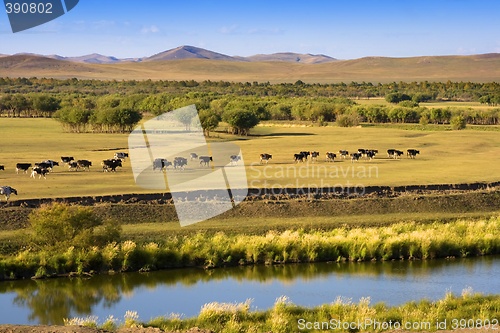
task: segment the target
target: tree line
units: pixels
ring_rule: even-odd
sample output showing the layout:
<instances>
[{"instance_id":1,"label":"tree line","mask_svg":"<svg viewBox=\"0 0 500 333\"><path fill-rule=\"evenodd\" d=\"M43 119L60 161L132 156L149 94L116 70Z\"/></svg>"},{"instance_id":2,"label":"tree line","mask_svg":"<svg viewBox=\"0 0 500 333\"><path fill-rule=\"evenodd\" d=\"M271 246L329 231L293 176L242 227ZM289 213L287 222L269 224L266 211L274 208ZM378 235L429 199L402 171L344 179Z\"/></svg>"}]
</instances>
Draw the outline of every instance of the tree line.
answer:
<instances>
[{"instance_id":1,"label":"tree line","mask_svg":"<svg viewBox=\"0 0 500 333\"><path fill-rule=\"evenodd\" d=\"M485 108L481 110L469 108L428 108L424 106L426 102L438 100L439 91L432 91L432 87L447 85L440 83L421 83L416 85L428 89L413 94L399 91L400 88L415 86L408 83L394 83L391 90L384 96L389 105L363 105L356 103L356 99L340 96L325 96L312 94L290 96L293 89L280 95L269 95L230 93L211 91L188 91L182 94L158 91L152 88L158 87L158 82L117 82L109 83L112 87L121 85L134 86L151 85L152 92L128 93L105 93L94 91L90 93L78 91L95 85L103 85L102 81L84 80L59 80L49 79L43 82L39 79L3 79L3 82L16 82L18 86L31 86L37 92L0 94L0 115L10 117L53 117L62 123L65 130L73 132L127 132L133 129L143 116L154 116L195 103L198 110L201 123L207 136L223 122L232 134L247 135L249 130L261 121L271 120L280 121L309 121L321 124L335 122L340 126L357 126L360 122L379 123L390 123L451 124L454 118L460 118L460 124L496 125L500 123L500 109ZM473 83L468 89L473 90L478 87L489 92L477 100L489 105L498 105L500 98L500 89L496 83L482 84ZM257 83L247 85L250 93L258 88L267 87L271 92L288 87L325 88L343 85L309 85L302 82L291 84L268 85ZM176 84L190 89L205 86L227 88L233 88L246 84L205 82L198 83L193 81L183 84L177 82ZM61 87L75 83L72 93L56 93L40 92L40 87L46 85ZM191 120L192 116L184 119L187 129L190 125L185 119ZM449 83L450 88L464 83ZM358 84L364 89L368 84ZM498 87L493 93L488 89ZM384 85L370 85L379 87Z\"/></svg>"},{"instance_id":2,"label":"tree line","mask_svg":"<svg viewBox=\"0 0 500 333\"><path fill-rule=\"evenodd\" d=\"M49 78L0 78L0 94L33 93L68 94L82 94L92 96L100 96L112 94L130 95L135 94L152 94L167 93L172 95L181 96L190 92L213 93L224 95L247 96L306 97L335 97L360 98L384 97L390 93L402 93L414 96L418 94L431 96L434 100L479 101L482 96L500 96L500 83L494 82L481 83L473 82L433 82L429 81L415 82L401 82L379 83L366 82L334 83L306 83L299 80L293 83L243 82L212 81L208 80L198 82L193 80L176 81L160 80L156 81L148 80L141 81L133 80L122 81L112 80L80 80L75 78L62 80Z\"/></svg>"}]
</instances>

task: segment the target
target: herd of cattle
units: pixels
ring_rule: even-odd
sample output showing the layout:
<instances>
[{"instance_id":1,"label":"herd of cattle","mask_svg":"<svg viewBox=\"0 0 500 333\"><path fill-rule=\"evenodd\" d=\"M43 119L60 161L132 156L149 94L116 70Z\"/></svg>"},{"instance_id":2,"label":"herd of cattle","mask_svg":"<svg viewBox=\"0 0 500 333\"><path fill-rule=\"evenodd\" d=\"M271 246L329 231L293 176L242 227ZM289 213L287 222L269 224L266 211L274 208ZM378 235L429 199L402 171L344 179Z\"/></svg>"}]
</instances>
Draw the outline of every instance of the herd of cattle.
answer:
<instances>
[{"instance_id":1,"label":"herd of cattle","mask_svg":"<svg viewBox=\"0 0 500 333\"><path fill-rule=\"evenodd\" d=\"M47 174L51 172L53 168L60 165L58 161L52 160L44 160L44 161L32 164L33 163L16 163L16 174L23 173L27 174L31 168L30 177L35 178L38 174L38 178L44 177L46 179ZM66 165L67 165L70 171L86 170L89 171L92 164L92 162L88 160L76 160L76 162L72 156L61 156L61 162ZM122 161L128 157L128 153L119 152L121 153L115 153L114 158L103 160L101 164L103 172L116 171L116 167L122 167ZM16 189L10 186L0 186L0 195L4 195L7 201L12 194L18 195L18 193ZM0 164L0 170L5 170L5 166Z\"/></svg>"},{"instance_id":2,"label":"herd of cattle","mask_svg":"<svg viewBox=\"0 0 500 333\"><path fill-rule=\"evenodd\" d=\"M353 162L358 161L364 157L369 160L373 160L379 151L375 149L365 149L359 148L356 152L349 154L349 151L345 150L339 150L338 153L340 158L345 159L350 157L352 163ZM316 151L302 151L293 155L293 159L295 163L303 162L307 161L309 156L312 162L317 161L320 156L320 153ZM388 149L387 154L388 158L399 159L404 153L403 151L395 149ZM326 152L325 157L325 162L334 162L335 158L337 158L337 154L333 152ZM267 164L272 158L271 154L264 153L260 155L260 164L264 163ZM421 152L415 149L407 149L407 157L413 159Z\"/></svg>"},{"instance_id":3,"label":"herd of cattle","mask_svg":"<svg viewBox=\"0 0 500 333\"><path fill-rule=\"evenodd\" d=\"M26 173L31 169L30 177L34 178L37 176L46 178L47 174L52 171L54 167L60 165L58 161L52 160L44 160L44 161L32 164L33 163L16 163L16 173L19 174L19 172ZM89 171L92 164L92 162L84 159L80 160L76 160L71 156L61 156L61 162L67 166L70 171L86 170ZM128 157L128 153L116 153L114 157L115 158L103 160L101 164L103 172L116 171L116 167L122 167L122 161ZM4 169L4 167L0 165L0 169Z\"/></svg>"},{"instance_id":4,"label":"herd of cattle","mask_svg":"<svg viewBox=\"0 0 500 333\"><path fill-rule=\"evenodd\" d=\"M59 162L50 159L37 163L16 163L16 173L22 172L27 173L31 169L30 177L35 178L38 174L38 178L45 177L55 166L59 166ZM339 150L338 153L326 152L325 157L325 162L333 162L338 157L344 159L350 158L351 163L358 161L363 158L371 161L380 152L375 149L359 149L355 152L350 154L347 150ZM153 163L153 171L159 170L162 171L172 167L176 169L184 170L188 163L188 159L184 157L175 157L172 162L164 158L156 158ZM115 172L117 167L122 167L122 162L129 157L128 153L117 152L112 159L106 159L101 162L102 172ZM70 171L85 170L89 172L93 162L87 160L76 160L71 156L61 156L61 163L67 165ZM319 151L302 151L293 155L293 161L296 163L307 161L309 157L312 162L316 162L320 156ZM196 153L190 153L190 161L199 160L199 167L208 167L213 160L212 156L200 156ZM7 201L12 193L17 195L17 190L9 186L0 186L0 195L4 195ZM403 151L395 149L387 149L387 158L398 159L405 154ZM273 156L267 153L262 153L260 156L260 164L268 164ZM414 149L407 149L406 154L408 158L414 159L421 151ZM229 159L230 165L236 165L241 159L241 155L230 155ZM0 170L5 170L4 166L0 164Z\"/></svg>"}]
</instances>

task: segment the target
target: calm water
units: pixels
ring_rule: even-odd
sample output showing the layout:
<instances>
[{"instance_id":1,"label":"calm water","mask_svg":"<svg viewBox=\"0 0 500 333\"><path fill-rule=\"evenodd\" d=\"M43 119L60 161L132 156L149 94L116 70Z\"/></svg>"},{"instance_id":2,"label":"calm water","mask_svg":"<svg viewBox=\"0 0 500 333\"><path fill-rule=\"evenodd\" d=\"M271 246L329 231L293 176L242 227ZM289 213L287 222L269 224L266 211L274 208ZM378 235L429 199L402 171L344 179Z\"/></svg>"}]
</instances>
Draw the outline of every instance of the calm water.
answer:
<instances>
[{"instance_id":1,"label":"calm water","mask_svg":"<svg viewBox=\"0 0 500 333\"><path fill-rule=\"evenodd\" d=\"M70 278L30 281L0 282L0 323L27 324L62 324L63 318L96 315L101 322L110 315L121 320L127 310L137 311L141 320L174 313L180 313L188 317L197 315L202 305L211 302L243 302L250 297L253 309L265 309L273 305L277 297L287 295L294 304L310 306L333 302L338 296L350 298L356 303L361 297L371 297L371 303L383 302L392 305L425 298L433 300L443 297L448 290L459 295L464 288L472 287L475 292L500 294L500 256L486 258L408 262L328 263L275 266L239 267L206 271L201 269L185 269L146 273L134 273L98 276L90 278Z\"/></svg>"}]
</instances>

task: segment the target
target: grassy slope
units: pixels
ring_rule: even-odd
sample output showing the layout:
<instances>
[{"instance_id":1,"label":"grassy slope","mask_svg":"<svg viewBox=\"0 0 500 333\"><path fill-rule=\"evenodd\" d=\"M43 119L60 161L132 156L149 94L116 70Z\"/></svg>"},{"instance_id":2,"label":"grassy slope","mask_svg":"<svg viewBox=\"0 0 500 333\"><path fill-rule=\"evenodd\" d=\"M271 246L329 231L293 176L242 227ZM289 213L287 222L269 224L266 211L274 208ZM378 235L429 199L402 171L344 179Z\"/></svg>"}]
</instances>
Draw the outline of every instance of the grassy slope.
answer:
<instances>
[{"instance_id":1,"label":"grassy slope","mask_svg":"<svg viewBox=\"0 0 500 333\"><path fill-rule=\"evenodd\" d=\"M179 80L208 80L276 82L293 82L300 80L317 83L362 81L371 82L416 81L470 81L483 82L498 81L500 77L500 55L484 56L475 56L416 57L406 58L392 58L372 57L310 65L285 62L231 62L215 60L188 59L176 61L167 61L136 63L128 63L97 65L72 63L50 59L35 59L25 56L0 58L1 76L20 77L40 77L101 79L136 80L154 79Z\"/></svg>"},{"instance_id":2,"label":"grassy slope","mask_svg":"<svg viewBox=\"0 0 500 333\"><path fill-rule=\"evenodd\" d=\"M498 167L500 160L500 137L497 132L481 131L429 131L371 127L362 128L314 127L259 127L253 130L255 136L238 139L237 143L243 151L250 187L278 187L354 185L362 186L449 183L463 183L499 180ZM114 149L127 150L127 134L84 134L64 133L56 121L49 119L0 119L3 135L0 145L0 163L7 169L0 172L0 185L9 185L19 189L19 195L13 199L149 192L135 185L129 161L115 173L103 173L100 164L100 160L113 157ZM27 174L15 174L15 163L20 162L34 163L46 159L59 160L62 155L70 155L78 159L89 159L95 164L90 172L69 172L65 166L58 166L46 179L32 179ZM380 155L374 162L362 161L353 164L348 160L342 160L331 163L324 163L324 152L342 149L355 150L359 148L380 149ZM384 152L390 148L403 149L412 148L421 149L421 154L414 160L404 158L397 160L387 159ZM318 150L321 154L320 162L307 164L293 164L293 154L303 150ZM273 158L268 166L258 165L259 153L273 153ZM225 165L227 161L216 160L215 165ZM192 167L198 169L197 163L193 162Z\"/></svg>"}]
</instances>

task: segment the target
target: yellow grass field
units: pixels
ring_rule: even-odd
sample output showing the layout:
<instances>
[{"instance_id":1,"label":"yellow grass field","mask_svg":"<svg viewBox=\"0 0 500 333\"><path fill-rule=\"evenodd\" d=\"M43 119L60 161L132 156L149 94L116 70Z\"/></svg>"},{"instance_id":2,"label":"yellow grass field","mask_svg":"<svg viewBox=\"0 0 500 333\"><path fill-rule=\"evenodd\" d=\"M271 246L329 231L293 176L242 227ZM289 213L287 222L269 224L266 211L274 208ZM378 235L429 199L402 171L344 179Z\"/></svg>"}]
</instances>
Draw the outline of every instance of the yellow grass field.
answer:
<instances>
[{"instance_id":1,"label":"yellow grass field","mask_svg":"<svg viewBox=\"0 0 500 333\"><path fill-rule=\"evenodd\" d=\"M431 131L373 127L341 128L333 126L321 127L277 127L263 125L255 128L248 137L235 137L217 133L211 140L218 141L232 139L242 150L250 187L269 187L273 188L290 187L398 185L485 182L500 181L500 137L496 131ZM82 196L110 194L159 192L142 188L135 184L129 160L115 173L103 173L100 163L103 159L112 158L116 151L127 151L127 134L117 134L65 133L57 121L50 119L5 119L0 119L3 136L0 145L0 165L5 165L5 170L0 172L0 185L9 185L19 190L19 195L12 199ZM29 174L15 174L15 164L19 162L35 163L47 159L60 160L60 156L73 156L77 159L88 159L94 163L90 171L68 171L66 166L55 167L46 179L30 178ZM355 152L359 148L378 149L380 153L373 161L364 159L354 163L349 160L336 159L333 163L325 162L325 151L337 152L340 148ZM398 160L387 158L386 150L392 148L403 150L410 148L420 149L421 153L416 159L409 159L405 156ZM316 163L294 163L292 154L307 151L318 151L322 154ZM266 165L259 164L260 153L273 154L273 159ZM200 168L198 161L190 161L186 172ZM223 166L229 163L229 159L213 161L215 166Z\"/></svg>"}]
</instances>

